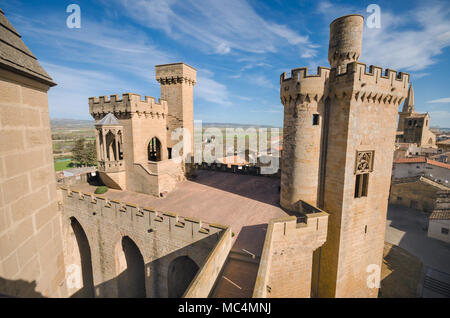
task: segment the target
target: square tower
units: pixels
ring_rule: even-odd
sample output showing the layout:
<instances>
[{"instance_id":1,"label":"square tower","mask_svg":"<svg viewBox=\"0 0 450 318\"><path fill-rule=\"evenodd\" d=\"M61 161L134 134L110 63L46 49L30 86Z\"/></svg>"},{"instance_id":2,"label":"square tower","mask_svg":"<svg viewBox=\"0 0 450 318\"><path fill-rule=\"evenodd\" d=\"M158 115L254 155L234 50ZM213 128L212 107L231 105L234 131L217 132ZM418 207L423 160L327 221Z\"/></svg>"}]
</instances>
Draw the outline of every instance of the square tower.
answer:
<instances>
[{"instance_id":1,"label":"square tower","mask_svg":"<svg viewBox=\"0 0 450 318\"><path fill-rule=\"evenodd\" d=\"M380 276L385 234L386 217L396 131L396 120L398 108L408 93L409 75L372 66L357 62L361 52L364 18L359 15L349 15L337 19L330 24L329 61L332 69L319 68L317 75L309 75L305 68L293 69L291 78L282 73L280 95L284 108L284 137L280 202L284 208L294 210L299 201L305 201L329 214L327 239L324 245L315 251L313 264L312 295L318 297L374 297L378 295L377 280Z\"/></svg>"},{"instance_id":2,"label":"square tower","mask_svg":"<svg viewBox=\"0 0 450 318\"><path fill-rule=\"evenodd\" d=\"M173 64L156 65L156 79L160 84L161 94L161 98L167 102L168 106L167 131L167 145L170 157L173 146L179 142L176 140L172 140L171 135L174 130L178 128L185 128L190 132L191 146L190 153L193 154L193 89L196 82L196 69L184 63L175 63Z\"/></svg>"}]
</instances>

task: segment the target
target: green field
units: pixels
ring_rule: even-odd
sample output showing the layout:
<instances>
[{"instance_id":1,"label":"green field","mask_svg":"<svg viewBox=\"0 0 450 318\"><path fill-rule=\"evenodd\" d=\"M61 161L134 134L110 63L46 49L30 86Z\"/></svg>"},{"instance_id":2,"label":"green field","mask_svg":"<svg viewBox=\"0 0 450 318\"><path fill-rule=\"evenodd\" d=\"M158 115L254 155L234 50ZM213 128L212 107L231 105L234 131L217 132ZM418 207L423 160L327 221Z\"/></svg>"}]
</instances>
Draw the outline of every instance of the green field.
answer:
<instances>
[{"instance_id":1,"label":"green field","mask_svg":"<svg viewBox=\"0 0 450 318\"><path fill-rule=\"evenodd\" d=\"M68 169L73 168L73 164L71 159L59 159L61 160L54 161L55 172L56 171L60 171Z\"/></svg>"}]
</instances>

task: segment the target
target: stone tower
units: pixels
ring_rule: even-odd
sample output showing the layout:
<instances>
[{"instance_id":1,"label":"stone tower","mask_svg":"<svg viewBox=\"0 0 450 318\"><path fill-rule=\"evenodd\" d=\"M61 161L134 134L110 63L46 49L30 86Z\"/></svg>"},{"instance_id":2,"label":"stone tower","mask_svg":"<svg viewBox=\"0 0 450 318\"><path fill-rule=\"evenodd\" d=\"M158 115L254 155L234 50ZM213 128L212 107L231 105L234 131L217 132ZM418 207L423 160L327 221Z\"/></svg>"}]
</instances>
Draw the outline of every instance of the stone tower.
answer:
<instances>
[{"instance_id":1,"label":"stone tower","mask_svg":"<svg viewBox=\"0 0 450 318\"><path fill-rule=\"evenodd\" d=\"M172 160L172 148L178 141L171 141L171 134L174 129L182 127L187 128L191 133L191 141L193 137L193 88L196 78L196 70L183 63L156 66L156 79L161 85L161 99L157 102L155 98L146 96L143 100L140 95L129 93L121 96L115 95L89 99L90 114L96 119L97 149L97 155L99 162L99 173L102 180L109 187L123 190L127 190L160 196L174 189L177 183L185 178L185 163Z\"/></svg>"},{"instance_id":2,"label":"stone tower","mask_svg":"<svg viewBox=\"0 0 450 318\"><path fill-rule=\"evenodd\" d=\"M168 105L167 132L167 145L170 153L172 148L178 141L171 139L171 132L178 128L185 128L190 132L191 142L191 154L193 154L193 89L196 82L196 70L192 67L183 63L173 63L175 64L156 65L156 79L160 84L161 94L161 98L167 101Z\"/></svg>"},{"instance_id":3,"label":"stone tower","mask_svg":"<svg viewBox=\"0 0 450 318\"><path fill-rule=\"evenodd\" d=\"M362 45L363 16L349 15L337 19L330 24L329 61L332 69L319 67L317 75L309 75L306 68L292 69L290 79L285 73L281 75L280 95L284 108L284 141L282 159L281 204L284 208L296 210L299 201L305 201L329 214L327 239L324 245L314 252L312 295L318 297L377 297L378 290L367 283L381 265L384 242L385 226L396 129L397 108L407 95L409 75L389 70L383 72L380 67L370 66L368 70L365 64L358 62Z\"/></svg>"},{"instance_id":4,"label":"stone tower","mask_svg":"<svg viewBox=\"0 0 450 318\"><path fill-rule=\"evenodd\" d=\"M404 123L406 118L410 116L415 112L414 101L414 94L413 85L411 84L408 91L408 95L405 101L401 112L399 112L399 118L398 127L397 131L404 131Z\"/></svg>"}]
</instances>

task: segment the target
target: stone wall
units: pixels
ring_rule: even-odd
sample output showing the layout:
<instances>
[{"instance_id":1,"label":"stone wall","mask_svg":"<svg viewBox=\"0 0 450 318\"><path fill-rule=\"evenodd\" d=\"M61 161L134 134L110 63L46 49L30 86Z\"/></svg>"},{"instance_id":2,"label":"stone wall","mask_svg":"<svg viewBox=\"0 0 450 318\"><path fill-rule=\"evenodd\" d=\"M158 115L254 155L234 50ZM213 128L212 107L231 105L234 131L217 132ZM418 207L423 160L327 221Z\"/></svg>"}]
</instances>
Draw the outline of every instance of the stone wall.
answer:
<instances>
[{"instance_id":1,"label":"stone wall","mask_svg":"<svg viewBox=\"0 0 450 318\"><path fill-rule=\"evenodd\" d=\"M423 162L419 162L417 163L398 163L394 164L392 176L395 179L422 176L422 175L436 180L442 180L439 182L445 183L446 179L450 185L450 169L446 168Z\"/></svg>"},{"instance_id":2,"label":"stone wall","mask_svg":"<svg viewBox=\"0 0 450 318\"><path fill-rule=\"evenodd\" d=\"M448 230L450 230L450 220L446 219L448 220L430 220L429 223L427 236L432 238L440 240L450 244L450 234L446 234L442 233L442 228L444 228Z\"/></svg>"},{"instance_id":3,"label":"stone wall","mask_svg":"<svg viewBox=\"0 0 450 318\"><path fill-rule=\"evenodd\" d=\"M56 182L54 172L47 94L49 86L4 70L0 70L0 242L0 293L20 297L66 297L65 274L61 228L61 218L57 203Z\"/></svg>"},{"instance_id":4,"label":"stone wall","mask_svg":"<svg viewBox=\"0 0 450 318\"><path fill-rule=\"evenodd\" d=\"M232 241L230 228L223 227L224 231L221 238L208 257L203 266L189 286L184 295L185 298L204 298L208 297L215 283L230 252Z\"/></svg>"},{"instance_id":5,"label":"stone wall","mask_svg":"<svg viewBox=\"0 0 450 318\"><path fill-rule=\"evenodd\" d=\"M308 298L311 296L313 263L313 252L325 242L327 234L327 229L328 215L323 212L317 212L306 215L306 222L302 222L294 216L271 220L268 227L258 272L254 290L253 297L281 298L285 297Z\"/></svg>"},{"instance_id":6,"label":"stone wall","mask_svg":"<svg viewBox=\"0 0 450 318\"><path fill-rule=\"evenodd\" d=\"M431 213L435 206L435 202L439 192L446 188L445 187L423 177L414 177L412 178L406 178L394 180L391 186L391 190L389 200L391 204L399 205Z\"/></svg>"},{"instance_id":7,"label":"stone wall","mask_svg":"<svg viewBox=\"0 0 450 318\"><path fill-rule=\"evenodd\" d=\"M229 233L225 227L219 225L207 224L195 219L186 218L167 212L161 212L148 207L139 207L133 204L109 200L104 196L95 196L91 194L85 194L61 188L60 192L63 210L63 226L65 238L65 257L75 262L75 266L80 266L80 257L76 255L77 249L73 249L74 241L72 231L71 220L76 219L81 226L86 235L91 255L93 282L95 297L116 297L124 293L120 289L120 279L127 267L127 263L123 260L121 244L124 237L130 238L136 245L142 255L145 266L145 292L147 297L165 297L169 295L168 283L169 277L168 272L172 261L180 257L188 257L197 265L201 273L206 263L206 271L211 275L208 279L215 281L217 273L213 268L220 265L224 253L227 254L226 247L230 245L229 241ZM207 283L199 293L203 295L209 293ZM219 241L221 252L213 252ZM71 294L76 295L80 288L72 288ZM213 266L209 265L212 261Z\"/></svg>"}]
</instances>

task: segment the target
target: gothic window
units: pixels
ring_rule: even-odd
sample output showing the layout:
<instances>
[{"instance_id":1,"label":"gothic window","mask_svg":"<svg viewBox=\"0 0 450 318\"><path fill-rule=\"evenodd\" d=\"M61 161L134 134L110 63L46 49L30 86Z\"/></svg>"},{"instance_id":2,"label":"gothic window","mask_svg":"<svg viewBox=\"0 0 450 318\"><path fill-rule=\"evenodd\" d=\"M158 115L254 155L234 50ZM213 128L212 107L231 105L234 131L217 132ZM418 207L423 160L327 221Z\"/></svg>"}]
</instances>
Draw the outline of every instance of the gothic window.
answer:
<instances>
[{"instance_id":1,"label":"gothic window","mask_svg":"<svg viewBox=\"0 0 450 318\"><path fill-rule=\"evenodd\" d=\"M355 170L355 190L354 197L356 198L367 197L368 193L369 176L373 169L374 155L374 151L358 151L356 155Z\"/></svg>"},{"instance_id":2,"label":"gothic window","mask_svg":"<svg viewBox=\"0 0 450 318\"><path fill-rule=\"evenodd\" d=\"M158 138L154 137L153 137L150 142L148 146L148 160L151 161L161 161L161 144Z\"/></svg>"}]
</instances>

